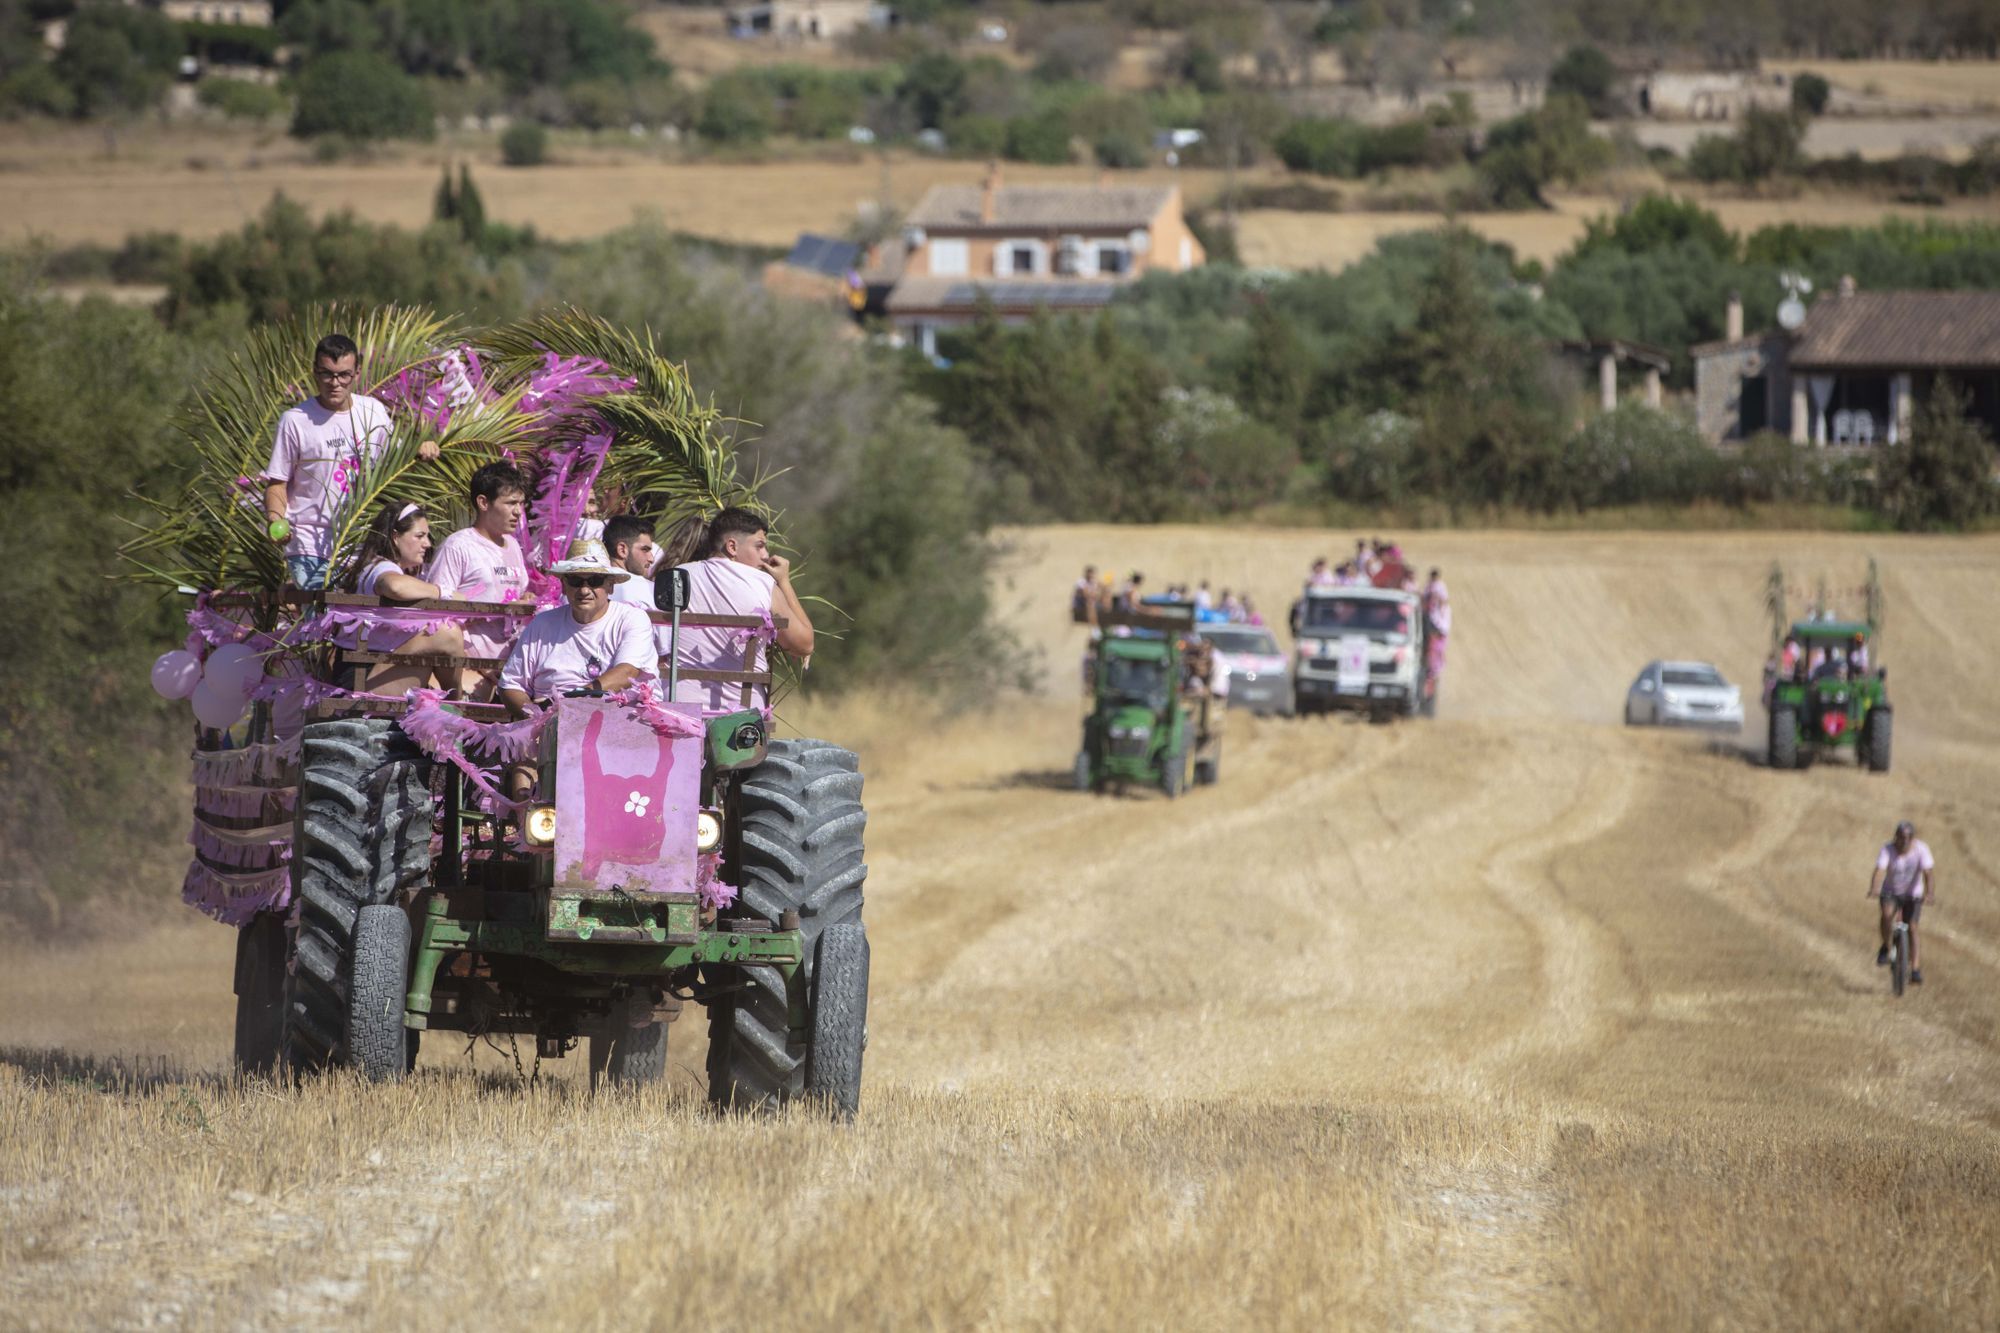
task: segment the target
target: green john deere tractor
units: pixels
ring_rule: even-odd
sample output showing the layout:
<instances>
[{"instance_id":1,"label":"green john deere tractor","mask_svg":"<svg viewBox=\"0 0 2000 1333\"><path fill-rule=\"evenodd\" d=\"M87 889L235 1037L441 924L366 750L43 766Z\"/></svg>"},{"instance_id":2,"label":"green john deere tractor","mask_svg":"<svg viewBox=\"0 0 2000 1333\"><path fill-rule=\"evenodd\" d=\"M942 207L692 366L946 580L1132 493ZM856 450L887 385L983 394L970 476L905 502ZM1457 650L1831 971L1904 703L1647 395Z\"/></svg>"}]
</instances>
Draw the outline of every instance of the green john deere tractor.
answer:
<instances>
[{"instance_id":1,"label":"green john deere tractor","mask_svg":"<svg viewBox=\"0 0 2000 1333\"><path fill-rule=\"evenodd\" d=\"M1150 612L1108 613L1099 620L1104 627L1132 629L1131 637L1104 636L1093 645L1088 671L1089 711L1084 720L1082 746L1075 761L1075 780L1079 790L1098 791L1135 786L1157 786L1170 798L1177 797L1191 781L1201 786L1219 779L1222 709L1208 695L1205 675L1191 664L1209 650L1191 637L1192 617Z\"/></svg>"},{"instance_id":2,"label":"green john deere tractor","mask_svg":"<svg viewBox=\"0 0 2000 1333\"><path fill-rule=\"evenodd\" d=\"M1774 681L1768 706L1769 725L1768 760L1774 769L1806 768L1821 754L1850 749L1871 772L1887 772L1890 766L1893 713L1886 691L1886 671L1870 661L1872 635L1866 623L1847 621L1802 621L1790 627L1798 648L1790 670Z\"/></svg>"}]
</instances>

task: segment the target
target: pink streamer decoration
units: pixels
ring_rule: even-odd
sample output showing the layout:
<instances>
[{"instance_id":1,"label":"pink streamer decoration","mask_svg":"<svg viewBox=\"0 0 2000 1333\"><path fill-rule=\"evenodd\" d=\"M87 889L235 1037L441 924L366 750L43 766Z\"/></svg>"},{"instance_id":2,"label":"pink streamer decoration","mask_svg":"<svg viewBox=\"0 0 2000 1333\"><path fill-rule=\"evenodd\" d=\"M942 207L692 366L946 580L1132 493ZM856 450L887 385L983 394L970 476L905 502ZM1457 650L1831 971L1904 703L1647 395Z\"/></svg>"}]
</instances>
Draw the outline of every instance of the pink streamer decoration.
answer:
<instances>
[{"instance_id":1,"label":"pink streamer decoration","mask_svg":"<svg viewBox=\"0 0 2000 1333\"><path fill-rule=\"evenodd\" d=\"M703 906L710 910L718 911L735 903L740 893L738 888L719 879L721 856L719 852L702 853L698 858L696 890Z\"/></svg>"}]
</instances>

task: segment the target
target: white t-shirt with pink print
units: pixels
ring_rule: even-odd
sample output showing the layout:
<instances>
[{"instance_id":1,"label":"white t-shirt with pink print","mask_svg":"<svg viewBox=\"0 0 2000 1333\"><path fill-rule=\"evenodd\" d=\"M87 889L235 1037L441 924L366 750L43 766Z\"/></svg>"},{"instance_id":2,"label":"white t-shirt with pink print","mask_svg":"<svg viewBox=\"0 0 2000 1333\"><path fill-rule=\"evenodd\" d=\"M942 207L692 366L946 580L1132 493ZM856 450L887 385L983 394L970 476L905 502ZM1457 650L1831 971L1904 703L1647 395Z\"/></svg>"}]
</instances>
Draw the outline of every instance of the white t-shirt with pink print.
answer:
<instances>
[{"instance_id":1,"label":"white t-shirt with pink print","mask_svg":"<svg viewBox=\"0 0 2000 1333\"><path fill-rule=\"evenodd\" d=\"M440 599L501 604L523 600L529 585L529 574L520 543L511 532L497 544L470 525L452 532L434 551L423 577L438 587ZM512 637L526 622L521 618L469 618L464 625L467 655L478 658L505 658Z\"/></svg>"},{"instance_id":2,"label":"white t-shirt with pink print","mask_svg":"<svg viewBox=\"0 0 2000 1333\"><path fill-rule=\"evenodd\" d=\"M286 483L291 535L286 547L286 555L331 558L335 527L353 493L361 470L373 462L388 442L392 427L386 407L373 397L356 394L346 409L331 412L313 397L289 409L279 418L265 480Z\"/></svg>"}]
</instances>

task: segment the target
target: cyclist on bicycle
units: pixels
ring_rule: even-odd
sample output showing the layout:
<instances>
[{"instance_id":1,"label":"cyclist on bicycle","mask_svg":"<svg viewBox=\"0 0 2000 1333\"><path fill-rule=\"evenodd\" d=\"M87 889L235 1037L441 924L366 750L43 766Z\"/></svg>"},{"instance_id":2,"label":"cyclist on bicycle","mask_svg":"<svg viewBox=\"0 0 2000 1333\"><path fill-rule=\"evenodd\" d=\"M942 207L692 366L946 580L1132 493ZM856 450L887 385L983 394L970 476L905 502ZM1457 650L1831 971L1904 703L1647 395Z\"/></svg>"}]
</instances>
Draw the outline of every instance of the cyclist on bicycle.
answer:
<instances>
[{"instance_id":1,"label":"cyclist on bicycle","mask_svg":"<svg viewBox=\"0 0 2000 1333\"><path fill-rule=\"evenodd\" d=\"M1913 824L1908 819L1897 823L1892 840L1879 853L1867 896L1880 899L1880 947L1876 962L1879 967L1889 964L1889 948L1893 927L1899 914L1908 927L1909 981L1920 985L1917 923L1925 899L1935 903L1934 858L1929 846L1916 837Z\"/></svg>"}]
</instances>

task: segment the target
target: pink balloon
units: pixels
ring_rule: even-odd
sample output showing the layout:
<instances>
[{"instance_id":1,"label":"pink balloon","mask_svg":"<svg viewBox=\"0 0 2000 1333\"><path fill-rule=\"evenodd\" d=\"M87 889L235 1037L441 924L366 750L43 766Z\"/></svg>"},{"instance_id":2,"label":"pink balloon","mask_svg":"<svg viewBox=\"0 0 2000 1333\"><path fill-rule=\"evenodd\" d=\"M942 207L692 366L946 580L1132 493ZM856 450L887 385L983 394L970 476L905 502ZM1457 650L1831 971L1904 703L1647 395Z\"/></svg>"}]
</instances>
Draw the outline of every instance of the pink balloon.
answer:
<instances>
[{"instance_id":1,"label":"pink balloon","mask_svg":"<svg viewBox=\"0 0 2000 1333\"><path fill-rule=\"evenodd\" d=\"M262 661L251 648L238 642L217 647L209 656L203 669L203 684L213 687L217 692L246 699L264 674Z\"/></svg>"},{"instance_id":2,"label":"pink balloon","mask_svg":"<svg viewBox=\"0 0 2000 1333\"><path fill-rule=\"evenodd\" d=\"M204 679L192 694L192 704L196 718L205 726L221 729L233 726L246 712L246 702L242 695L227 689L218 689L212 680Z\"/></svg>"},{"instance_id":3,"label":"pink balloon","mask_svg":"<svg viewBox=\"0 0 2000 1333\"><path fill-rule=\"evenodd\" d=\"M166 699L183 699L189 697L198 686L201 676L201 662L191 653L181 648L160 655L151 668L151 683L156 692Z\"/></svg>"}]
</instances>

